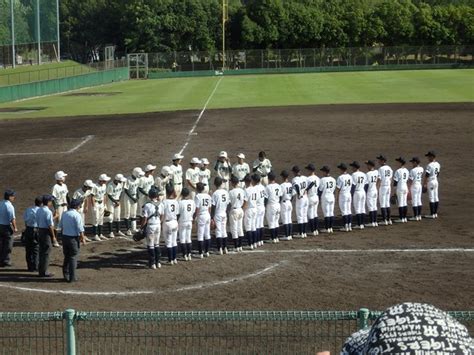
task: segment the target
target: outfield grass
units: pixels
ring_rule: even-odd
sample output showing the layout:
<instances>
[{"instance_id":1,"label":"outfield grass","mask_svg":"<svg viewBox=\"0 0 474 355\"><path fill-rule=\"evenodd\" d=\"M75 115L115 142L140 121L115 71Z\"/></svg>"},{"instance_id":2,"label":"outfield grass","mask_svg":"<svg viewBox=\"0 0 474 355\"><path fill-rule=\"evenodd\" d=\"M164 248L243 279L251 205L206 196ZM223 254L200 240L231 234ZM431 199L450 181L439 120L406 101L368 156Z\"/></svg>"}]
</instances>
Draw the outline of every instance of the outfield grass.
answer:
<instances>
[{"instance_id":1,"label":"outfield grass","mask_svg":"<svg viewBox=\"0 0 474 355\"><path fill-rule=\"evenodd\" d=\"M71 60L67 60L59 63L51 63L39 65L24 65L16 67L17 68L0 69L0 86L15 85L37 81L53 79L71 76L89 72L94 69Z\"/></svg>"},{"instance_id":2,"label":"outfield grass","mask_svg":"<svg viewBox=\"0 0 474 355\"><path fill-rule=\"evenodd\" d=\"M240 76L193 78L169 79L124 82L85 90L80 92L122 92L114 96L82 97L54 96L1 105L0 107L28 107L39 106L48 108L39 112L23 114L0 114L0 118L73 116L78 115L94 115L164 111L190 109L201 109L218 81L222 80L207 108L227 108L292 105L363 103L463 102L474 102L474 70L423 70L421 71L403 71L305 74Z\"/></svg>"}]
</instances>

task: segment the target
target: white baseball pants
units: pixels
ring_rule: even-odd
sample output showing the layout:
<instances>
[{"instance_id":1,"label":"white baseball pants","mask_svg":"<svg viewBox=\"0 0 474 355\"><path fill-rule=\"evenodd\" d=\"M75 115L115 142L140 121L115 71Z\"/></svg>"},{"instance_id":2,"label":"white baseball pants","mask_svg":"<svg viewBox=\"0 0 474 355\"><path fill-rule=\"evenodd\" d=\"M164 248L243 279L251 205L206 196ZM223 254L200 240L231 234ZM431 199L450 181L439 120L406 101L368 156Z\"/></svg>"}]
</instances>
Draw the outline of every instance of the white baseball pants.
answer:
<instances>
[{"instance_id":1,"label":"white baseball pants","mask_svg":"<svg viewBox=\"0 0 474 355\"><path fill-rule=\"evenodd\" d=\"M178 228L179 234L179 239L181 244L190 243L192 242L191 239L192 225L192 221L179 221L179 230Z\"/></svg>"},{"instance_id":2,"label":"white baseball pants","mask_svg":"<svg viewBox=\"0 0 474 355\"><path fill-rule=\"evenodd\" d=\"M214 220L216 228L215 233L216 238L226 238L227 236L226 226L227 224L227 216L225 215L214 215Z\"/></svg>"},{"instance_id":3,"label":"white baseball pants","mask_svg":"<svg viewBox=\"0 0 474 355\"><path fill-rule=\"evenodd\" d=\"M137 214L138 204L137 202L133 202L126 194L122 200L123 206L123 218L126 219L136 218Z\"/></svg>"},{"instance_id":4,"label":"white baseball pants","mask_svg":"<svg viewBox=\"0 0 474 355\"><path fill-rule=\"evenodd\" d=\"M338 202L339 208L341 212L342 216L352 215L351 203L352 205L352 197L350 193L340 193L339 195Z\"/></svg>"},{"instance_id":5,"label":"white baseball pants","mask_svg":"<svg viewBox=\"0 0 474 355\"><path fill-rule=\"evenodd\" d=\"M323 194L321 197L321 204L324 217L334 217L334 211L335 199L333 194Z\"/></svg>"},{"instance_id":6,"label":"white baseball pants","mask_svg":"<svg viewBox=\"0 0 474 355\"><path fill-rule=\"evenodd\" d=\"M310 219L310 220L318 217L318 211L319 199L318 195L314 195L312 196L308 196L308 219Z\"/></svg>"},{"instance_id":7,"label":"white baseball pants","mask_svg":"<svg viewBox=\"0 0 474 355\"><path fill-rule=\"evenodd\" d=\"M439 202L438 190L438 186L439 186L438 180L429 180L427 186L428 190L429 202L432 203Z\"/></svg>"},{"instance_id":8,"label":"white baseball pants","mask_svg":"<svg viewBox=\"0 0 474 355\"><path fill-rule=\"evenodd\" d=\"M280 209L281 222L283 225L290 224L292 224L292 212L293 208L292 204L290 200L288 200L281 203L281 211Z\"/></svg>"},{"instance_id":9,"label":"white baseball pants","mask_svg":"<svg viewBox=\"0 0 474 355\"><path fill-rule=\"evenodd\" d=\"M175 220L171 220L164 223L163 224L163 231L165 239L166 247L168 248L177 247L178 222Z\"/></svg>"},{"instance_id":10,"label":"white baseball pants","mask_svg":"<svg viewBox=\"0 0 474 355\"><path fill-rule=\"evenodd\" d=\"M233 239L237 239L238 237L242 237L244 236L243 227L243 220L244 214L242 208L235 208L230 211L229 216L229 221L231 234Z\"/></svg>"},{"instance_id":11,"label":"white baseball pants","mask_svg":"<svg viewBox=\"0 0 474 355\"><path fill-rule=\"evenodd\" d=\"M245 230L248 232L252 232L257 230L257 226L256 222L257 218L257 209L255 208L248 208L245 210L244 217L244 222Z\"/></svg>"},{"instance_id":12,"label":"white baseball pants","mask_svg":"<svg viewBox=\"0 0 474 355\"><path fill-rule=\"evenodd\" d=\"M198 241L202 241L211 239L210 232L210 219L211 221L210 215L207 213L203 215L199 215L197 219L197 237Z\"/></svg>"},{"instance_id":13,"label":"white baseball pants","mask_svg":"<svg viewBox=\"0 0 474 355\"><path fill-rule=\"evenodd\" d=\"M264 228L265 212L265 206L263 205L257 207L256 224L256 228Z\"/></svg>"},{"instance_id":14,"label":"white baseball pants","mask_svg":"<svg viewBox=\"0 0 474 355\"><path fill-rule=\"evenodd\" d=\"M379 191L379 199L380 207L383 208L390 208L390 197L391 189L390 185L386 185L388 186L380 186Z\"/></svg>"},{"instance_id":15,"label":"white baseball pants","mask_svg":"<svg viewBox=\"0 0 474 355\"><path fill-rule=\"evenodd\" d=\"M376 189L372 189L374 190L369 190L367 193L366 199L367 201L367 207L369 212L377 211L377 204L378 194Z\"/></svg>"},{"instance_id":16,"label":"white baseball pants","mask_svg":"<svg viewBox=\"0 0 474 355\"><path fill-rule=\"evenodd\" d=\"M356 214L365 214L366 212L366 207L365 209L366 203L366 194L364 190L360 191L355 191L354 194L353 198L353 202L355 213Z\"/></svg>"},{"instance_id":17,"label":"white baseball pants","mask_svg":"<svg viewBox=\"0 0 474 355\"><path fill-rule=\"evenodd\" d=\"M276 204L267 204L266 209L266 218L269 229L274 229L279 227L279 223L280 215L281 208L279 203L274 203Z\"/></svg>"},{"instance_id":18,"label":"white baseball pants","mask_svg":"<svg viewBox=\"0 0 474 355\"><path fill-rule=\"evenodd\" d=\"M407 201L408 189L404 188L406 189L402 189L398 190L397 188L397 193L398 207L407 207Z\"/></svg>"},{"instance_id":19,"label":"white baseball pants","mask_svg":"<svg viewBox=\"0 0 474 355\"><path fill-rule=\"evenodd\" d=\"M303 197L298 197L296 198L295 207L296 211L297 223L307 223L308 221L308 199L306 195L301 196Z\"/></svg>"},{"instance_id":20,"label":"white baseball pants","mask_svg":"<svg viewBox=\"0 0 474 355\"><path fill-rule=\"evenodd\" d=\"M108 201L107 204L107 211L111 212L109 213L111 214L107 217L105 217L105 221L107 222L120 221L120 219L121 205L115 206L114 205L111 201Z\"/></svg>"},{"instance_id":21,"label":"white baseball pants","mask_svg":"<svg viewBox=\"0 0 474 355\"><path fill-rule=\"evenodd\" d=\"M92 211L92 223L94 226L103 225L104 221L104 216L105 206L103 202L101 203L94 203Z\"/></svg>"},{"instance_id":22,"label":"white baseball pants","mask_svg":"<svg viewBox=\"0 0 474 355\"><path fill-rule=\"evenodd\" d=\"M155 248L159 246L160 237L161 233L161 226L158 222L158 224L154 224L152 225L148 224L146 229L147 235L145 242L146 242L146 246L149 248Z\"/></svg>"},{"instance_id":23,"label":"white baseball pants","mask_svg":"<svg viewBox=\"0 0 474 355\"><path fill-rule=\"evenodd\" d=\"M411 188L412 202L412 206L416 207L418 206L422 206L422 199L421 201L422 193L422 186L420 182L416 182L412 184Z\"/></svg>"}]
</instances>

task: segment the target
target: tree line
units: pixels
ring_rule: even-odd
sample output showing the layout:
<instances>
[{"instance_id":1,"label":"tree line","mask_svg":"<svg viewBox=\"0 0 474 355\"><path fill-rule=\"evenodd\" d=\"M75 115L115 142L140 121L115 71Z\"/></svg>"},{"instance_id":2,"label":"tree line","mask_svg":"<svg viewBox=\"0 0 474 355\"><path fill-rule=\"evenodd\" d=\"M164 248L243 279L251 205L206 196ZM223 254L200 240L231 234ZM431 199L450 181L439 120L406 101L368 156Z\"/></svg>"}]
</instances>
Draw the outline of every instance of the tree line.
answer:
<instances>
[{"instance_id":1,"label":"tree line","mask_svg":"<svg viewBox=\"0 0 474 355\"><path fill-rule=\"evenodd\" d=\"M474 0L258 0L229 0L229 20L226 25L228 49L304 48L373 46L378 44L390 46L403 45L450 45L474 43ZM108 44L117 45L118 51L123 53L140 52L201 51L215 51L220 49L222 40L221 13L222 0L61 0L61 26L62 48L77 57Z\"/></svg>"}]
</instances>

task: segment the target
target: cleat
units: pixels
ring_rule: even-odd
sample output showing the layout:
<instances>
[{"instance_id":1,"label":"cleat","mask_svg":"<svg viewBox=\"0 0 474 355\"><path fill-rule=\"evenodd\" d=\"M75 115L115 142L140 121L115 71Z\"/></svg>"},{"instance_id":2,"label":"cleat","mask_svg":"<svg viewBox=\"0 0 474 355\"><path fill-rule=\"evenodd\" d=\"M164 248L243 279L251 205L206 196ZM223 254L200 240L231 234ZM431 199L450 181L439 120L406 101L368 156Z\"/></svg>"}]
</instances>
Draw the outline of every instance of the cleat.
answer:
<instances>
[{"instance_id":1,"label":"cleat","mask_svg":"<svg viewBox=\"0 0 474 355\"><path fill-rule=\"evenodd\" d=\"M313 232L313 236L318 236L319 234L318 230L316 230Z\"/></svg>"},{"instance_id":2,"label":"cleat","mask_svg":"<svg viewBox=\"0 0 474 355\"><path fill-rule=\"evenodd\" d=\"M253 250L254 248L253 243L251 246L250 244L250 249Z\"/></svg>"},{"instance_id":3,"label":"cleat","mask_svg":"<svg viewBox=\"0 0 474 355\"><path fill-rule=\"evenodd\" d=\"M388 226L389 224L388 220L384 220L384 222L383 222L385 226Z\"/></svg>"},{"instance_id":4,"label":"cleat","mask_svg":"<svg viewBox=\"0 0 474 355\"><path fill-rule=\"evenodd\" d=\"M206 254L206 257L208 257L210 256L209 252L206 252L205 256Z\"/></svg>"},{"instance_id":5,"label":"cleat","mask_svg":"<svg viewBox=\"0 0 474 355\"><path fill-rule=\"evenodd\" d=\"M53 247L59 248L60 246L58 242L56 241L53 242Z\"/></svg>"},{"instance_id":6,"label":"cleat","mask_svg":"<svg viewBox=\"0 0 474 355\"><path fill-rule=\"evenodd\" d=\"M156 266L159 270L161 267L161 263L157 263Z\"/></svg>"},{"instance_id":7,"label":"cleat","mask_svg":"<svg viewBox=\"0 0 474 355\"><path fill-rule=\"evenodd\" d=\"M392 219L388 220L388 224L391 225L392 225L392 220L390 220Z\"/></svg>"},{"instance_id":8,"label":"cleat","mask_svg":"<svg viewBox=\"0 0 474 355\"><path fill-rule=\"evenodd\" d=\"M156 269L157 268L155 264L154 264L149 268L154 269Z\"/></svg>"},{"instance_id":9,"label":"cleat","mask_svg":"<svg viewBox=\"0 0 474 355\"><path fill-rule=\"evenodd\" d=\"M127 230L126 235L130 237L132 236L132 232L129 228L129 230Z\"/></svg>"},{"instance_id":10,"label":"cleat","mask_svg":"<svg viewBox=\"0 0 474 355\"><path fill-rule=\"evenodd\" d=\"M219 251L218 251L220 255L223 255L223 252L222 248L219 248Z\"/></svg>"},{"instance_id":11,"label":"cleat","mask_svg":"<svg viewBox=\"0 0 474 355\"><path fill-rule=\"evenodd\" d=\"M203 259L204 258L204 254L199 254L200 259Z\"/></svg>"},{"instance_id":12,"label":"cleat","mask_svg":"<svg viewBox=\"0 0 474 355\"><path fill-rule=\"evenodd\" d=\"M228 254L228 249L227 248L223 248L225 249L223 250L224 254Z\"/></svg>"},{"instance_id":13,"label":"cleat","mask_svg":"<svg viewBox=\"0 0 474 355\"><path fill-rule=\"evenodd\" d=\"M305 239L306 237L307 239L307 234L306 233L303 234Z\"/></svg>"},{"instance_id":14,"label":"cleat","mask_svg":"<svg viewBox=\"0 0 474 355\"><path fill-rule=\"evenodd\" d=\"M192 254L188 254L188 261L191 261L192 259Z\"/></svg>"},{"instance_id":15,"label":"cleat","mask_svg":"<svg viewBox=\"0 0 474 355\"><path fill-rule=\"evenodd\" d=\"M108 237L110 239L116 238L115 237L115 236L113 232L111 232Z\"/></svg>"},{"instance_id":16,"label":"cleat","mask_svg":"<svg viewBox=\"0 0 474 355\"><path fill-rule=\"evenodd\" d=\"M174 261L175 266L176 265L178 264L178 260L176 258Z\"/></svg>"},{"instance_id":17,"label":"cleat","mask_svg":"<svg viewBox=\"0 0 474 355\"><path fill-rule=\"evenodd\" d=\"M187 255L184 255L185 262L186 261L188 261L188 259Z\"/></svg>"},{"instance_id":18,"label":"cleat","mask_svg":"<svg viewBox=\"0 0 474 355\"><path fill-rule=\"evenodd\" d=\"M360 225L359 228L361 230L363 230L365 228L364 225Z\"/></svg>"},{"instance_id":19,"label":"cleat","mask_svg":"<svg viewBox=\"0 0 474 355\"><path fill-rule=\"evenodd\" d=\"M107 238L102 234L98 237L102 240L106 240L109 238Z\"/></svg>"},{"instance_id":20,"label":"cleat","mask_svg":"<svg viewBox=\"0 0 474 355\"><path fill-rule=\"evenodd\" d=\"M120 231L116 234L122 237L125 237L127 235L125 234L121 231Z\"/></svg>"},{"instance_id":21,"label":"cleat","mask_svg":"<svg viewBox=\"0 0 474 355\"><path fill-rule=\"evenodd\" d=\"M376 227L378 227L379 226L377 222L375 222L374 225Z\"/></svg>"},{"instance_id":22,"label":"cleat","mask_svg":"<svg viewBox=\"0 0 474 355\"><path fill-rule=\"evenodd\" d=\"M101 238L97 235L96 235L92 237L92 241L101 241Z\"/></svg>"}]
</instances>

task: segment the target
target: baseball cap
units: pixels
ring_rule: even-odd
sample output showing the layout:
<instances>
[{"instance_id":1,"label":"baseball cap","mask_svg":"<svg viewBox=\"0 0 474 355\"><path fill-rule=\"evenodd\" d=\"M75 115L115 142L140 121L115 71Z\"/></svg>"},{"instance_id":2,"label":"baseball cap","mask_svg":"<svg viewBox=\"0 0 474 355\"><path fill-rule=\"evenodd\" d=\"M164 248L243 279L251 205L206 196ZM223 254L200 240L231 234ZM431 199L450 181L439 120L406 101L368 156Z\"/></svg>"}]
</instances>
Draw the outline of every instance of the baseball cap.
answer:
<instances>
[{"instance_id":1,"label":"baseball cap","mask_svg":"<svg viewBox=\"0 0 474 355\"><path fill-rule=\"evenodd\" d=\"M237 154L238 159L239 158L244 159L246 158L245 154L241 153Z\"/></svg>"},{"instance_id":2,"label":"baseball cap","mask_svg":"<svg viewBox=\"0 0 474 355\"><path fill-rule=\"evenodd\" d=\"M54 200L54 197L52 195L46 194L48 195L43 195L42 199L43 201L43 205L47 205L49 202Z\"/></svg>"},{"instance_id":3,"label":"baseball cap","mask_svg":"<svg viewBox=\"0 0 474 355\"><path fill-rule=\"evenodd\" d=\"M382 154L380 154L380 155L375 158L379 160L387 161L387 158Z\"/></svg>"},{"instance_id":4,"label":"baseball cap","mask_svg":"<svg viewBox=\"0 0 474 355\"><path fill-rule=\"evenodd\" d=\"M283 170L282 172L281 170L280 176L284 178L288 178L289 176L289 174L287 170Z\"/></svg>"},{"instance_id":5,"label":"baseball cap","mask_svg":"<svg viewBox=\"0 0 474 355\"><path fill-rule=\"evenodd\" d=\"M190 164L199 164L202 162L198 159L200 158L194 157L193 157L190 162Z\"/></svg>"},{"instance_id":6,"label":"baseball cap","mask_svg":"<svg viewBox=\"0 0 474 355\"><path fill-rule=\"evenodd\" d=\"M151 164L149 164L145 167L144 171L147 172L149 172L155 170L156 168L156 166Z\"/></svg>"},{"instance_id":7,"label":"baseball cap","mask_svg":"<svg viewBox=\"0 0 474 355\"><path fill-rule=\"evenodd\" d=\"M76 209L81 206L81 205L83 202L84 201L80 198L76 199L72 199L69 204L69 207L72 209Z\"/></svg>"},{"instance_id":8,"label":"baseball cap","mask_svg":"<svg viewBox=\"0 0 474 355\"><path fill-rule=\"evenodd\" d=\"M325 166L327 165L324 166L319 170L327 173L331 172L330 171L330 170L329 166Z\"/></svg>"},{"instance_id":9,"label":"baseball cap","mask_svg":"<svg viewBox=\"0 0 474 355\"><path fill-rule=\"evenodd\" d=\"M135 167L132 172L132 175L137 178L140 177L144 176L145 174L141 167Z\"/></svg>"},{"instance_id":10,"label":"baseball cap","mask_svg":"<svg viewBox=\"0 0 474 355\"><path fill-rule=\"evenodd\" d=\"M94 186L94 184L92 180L85 180L83 184L83 186L90 188L93 188Z\"/></svg>"},{"instance_id":11,"label":"baseball cap","mask_svg":"<svg viewBox=\"0 0 474 355\"><path fill-rule=\"evenodd\" d=\"M429 151L424 155L427 157L431 157L429 156L433 157L436 157L436 155L435 151L431 150Z\"/></svg>"},{"instance_id":12,"label":"baseball cap","mask_svg":"<svg viewBox=\"0 0 474 355\"><path fill-rule=\"evenodd\" d=\"M359 167L360 169L360 165L357 161L353 161L353 162L349 164L350 166L358 169Z\"/></svg>"},{"instance_id":13,"label":"baseball cap","mask_svg":"<svg viewBox=\"0 0 474 355\"><path fill-rule=\"evenodd\" d=\"M100 181L104 181L106 182L111 180L111 178L104 173L105 174L102 174L100 175L98 180Z\"/></svg>"},{"instance_id":14,"label":"baseball cap","mask_svg":"<svg viewBox=\"0 0 474 355\"><path fill-rule=\"evenodd\" d=\"M364 164L371 166L375 166L375 162L372 160L368 160L364 162L366 163Z\"/></svg>"},{"instance_id":15,"label":"baseball cap","mask_svg":"<svg viewBox=\"0 0 474 355\"><path fill-rule=\"evenodd\" d=\"M123 174L117 174L114 178L115 181L124 182L126 181L126 179Z\"/></svg>"},{"instance_id":16,"label":"baseball cap","mask_svg":"<svg viewBox=\"0 0 474 355\"><path fill-rule=\"evenodd\" d=\"M62 180L67 176L69 175L67 174L63 171L57 171L55 174L55 180Z\"/></svg>"},{"instance_id":17,"label":"baseball cap","mask_svg":"<svg viewBox=\"0 0 474 355\"><path fill-rule=\"evenodd\" d=\"M201 161L202 164L205 165L209 165L210 164L208 159L206 158L202 158Z\"/></svg>"},{"instance_id":18,"label":"baseball cap","mask_svg":"<svg viewBox=\"0 0 474 355\"><path fill-rule=\"evenodd\" d=\"M315 171L316 169L315 165L311 163L309 164L304 168L310 171Z\"/></svg>"},{"instance_id":19,"label":"baseball cap","mask_svg":"<svg viewBox=\"0 0 474 355\"><path fill-rule=\"evenodd\" d=\"M276 176L274 172L273 171L268 174L268 178L270 181L274 181L276 178Z\"/></svg>"},{"instance_id":20,"label":"baseball cap","mask_svg":"<svg viewBox=\"0 0 474 355\"><path fill-rule=\"evenodd\" d=\"M299 167L295 165L296 166L293 166L291 170L292 170L292 172L296 173L300 172L300 168Z\"/></svg>"},{"instance_id":21,"label":"baseball cap","mask_svg":"<svg viewBox=\"0 0 474 355\"><path fill-rule=\"evenodd\" d=\"M338 169L343 170L344 170L344 171L348 169L347 165L344 163L340 163L337 167Z\"/></svg>"},{"instance_id":22,"label":"baseball cap","mask_svg":"<svg viewBox=\"0 0 474 355\"><path fill-rule=\"evenodd\" d=\"M173 161L178 160L180 160L184 158L184 156L179 153L178 153L174 154L174 155L172 159Z\"/></svg>"},{"instance_id":23,"label":"baseball cap","mask_svg":"<svg viewBox=\"0 0 474 355\"><path fill-rule=\"evenodd\" d=\"M228 158L227 152L225 151L221 151L219 154L219 158Z\"/></svg>"},{"instance_id":24,"label":"baseball cap","mask_svg":"<svg viewBox=\"0 0 474 355\"><path fill-rule=\"evenodd\" d=\"M215 177L214 181L214 185L218 187L222 185L223 181L221 177Z\"/></svg>"},{"instance_id":25,"label":"baseball cap","mask_svg":"<svg viewBox=\"0 0 474 355\"><path fill-rule=\"evenodd\" d=\"M161 170L161 174L165 176L167 176L171 174L171 170L169 166L163 166Z\"/></svg>"},{"instance_id":26,"label":"baseball cap","mask_svg":"<svg viewBox=\"0 0 474 355\"><path fill-rule=\"evenodd\" d=\"M406 162L406 160L402 157L397 157L399 158L395 159L396 161L402 163L400 164L405 164Z\"/></svg>"},{"instance_id":27,"label":"baseball cap","mask_svg":"<svg viewBox=\"0 0 474 355\"><path fill-rule=\"evenodd\" d=\"M413 162L416 163L420 163L420 159L417 157L414 157L409 161L413 163Z\"/></svg>"}]
</instances>

